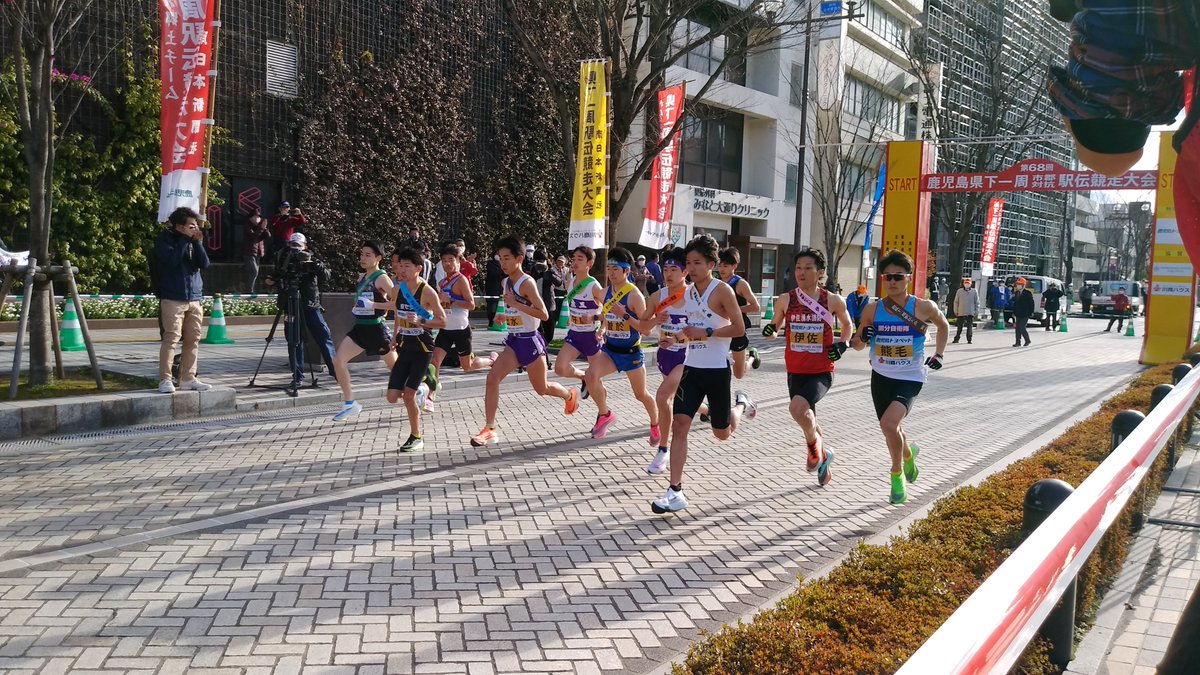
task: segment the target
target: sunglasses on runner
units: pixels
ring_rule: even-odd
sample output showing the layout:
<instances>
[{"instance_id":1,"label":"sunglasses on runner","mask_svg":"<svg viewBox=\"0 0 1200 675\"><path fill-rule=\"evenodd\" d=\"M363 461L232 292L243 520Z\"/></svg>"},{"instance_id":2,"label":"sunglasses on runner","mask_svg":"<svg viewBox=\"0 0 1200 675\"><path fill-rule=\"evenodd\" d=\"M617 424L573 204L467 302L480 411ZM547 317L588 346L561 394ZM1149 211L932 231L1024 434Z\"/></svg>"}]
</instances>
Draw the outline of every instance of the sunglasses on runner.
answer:
<instances>
[{"instance_id":1,"label":"sunglasses on runner","mask_svg":"<svg viewBox=\"0 0 1200 675\"><path fill-rule=\"evenodd\" d=\"M910 276L909 274L899 273L890 273L888 274L884 274L882 275L885 280L895 282L904 280Z\"/></svg>"}]
</instances>

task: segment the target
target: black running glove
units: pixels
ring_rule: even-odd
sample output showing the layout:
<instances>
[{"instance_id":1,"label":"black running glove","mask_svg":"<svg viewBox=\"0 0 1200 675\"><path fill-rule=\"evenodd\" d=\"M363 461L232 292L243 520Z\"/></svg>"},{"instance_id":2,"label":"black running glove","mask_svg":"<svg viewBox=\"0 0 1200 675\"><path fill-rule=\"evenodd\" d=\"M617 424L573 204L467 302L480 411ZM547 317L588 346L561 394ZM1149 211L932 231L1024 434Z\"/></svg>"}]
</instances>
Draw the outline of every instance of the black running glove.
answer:
<instances>
[{"instance_id":1,"label":"black running glove","mask_svg":"<svg viewBox=\"0 0 1200 675\"><path fill-rule=\"evenodd\" d=\"M867 326L862 329L861 341L868 342L873 338L875 334L875 330L874 326Z\"/></svg>"},{"instance_id":2,"label":"black running glove","mask_svg":"<svg viewBox=\"0 0 1200 675\"><path fill-rule=\"evenodd\" d=\"M840 341L838 341L831 344L827 351L827 355L830 361L836 362L840 359L847 349L847 343Z\"/></svg>"},{"instance_id":3,"label":"black running glove","mask_svg":"<svg viewBox=\"0 0 1200 675\"><path fill-rule=\"evenodd\" d=\"M928 357L925 362L925 365L929 368L933 370L940 370L942 366L942 355L936 353L935 355Z\"/></svg>"},{"instance_id":4,"label":"black running glove","mask_svg":"<svg viewBox=\"0 0 1200 675\"><path fill-rule=\"evenodd\" d=\"M768 323L762 327L762 336L769 338L775 335L777 331L776 326L772 323Z\"/></svg>"}]
</instances>

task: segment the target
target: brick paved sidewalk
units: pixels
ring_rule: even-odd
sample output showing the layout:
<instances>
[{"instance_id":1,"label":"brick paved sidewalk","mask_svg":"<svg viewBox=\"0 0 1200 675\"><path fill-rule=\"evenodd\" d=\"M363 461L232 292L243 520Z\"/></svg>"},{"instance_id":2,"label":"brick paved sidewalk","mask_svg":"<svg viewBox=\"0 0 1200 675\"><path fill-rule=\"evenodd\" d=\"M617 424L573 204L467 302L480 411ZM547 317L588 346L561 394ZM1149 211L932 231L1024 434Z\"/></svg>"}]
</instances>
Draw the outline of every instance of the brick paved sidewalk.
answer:
<instances>
[{"instance_id":1,"label":"brick paved sidewalk","mask_svg":"<svg viewBox=\"0 0 1200 675\"><path fill-rule=\"evenodd\" d=\"M294 414L214 420L168 434L150 431L93 439L62 439L0 448L0 554L7 558L225 514L229 519L202 532L176 532L114 551L101 551L0 578L0 669L13 673L101 669L135 672L648 672L679 656L698 630L734 620L845 553L858 539L880 531L1114 390L1135 374L1139 340L1081 331L1082 319L1068 335L1048 333L1028 350L1007 347L1011 334L980 331L974 346L956 345L917 402L909 427L923 448L922 477L905 507L887 506L886 455L871 412L863 355L849 354L819 412L830 445L839 450L833 484L821 490L803 468L797 429L788 417L779 354L740 384L763 403L759 416L724 445L696 433L686 483L693 507L673 517L651 516L647 508L666 483L643 472L652 453L645 439L644 412L617 379L609 389L620 419L604 443L587 438L592 407L571 418L526 390L507 395L501 417L505 445L474 451L464 441L483 421L479 395L452 391L438 408L423 456L400 456L390 449L406 429L401 411L379 404L351 426ZM333 502L236 523L240 512L314 494Z\"/></svg>"}]
</instances>

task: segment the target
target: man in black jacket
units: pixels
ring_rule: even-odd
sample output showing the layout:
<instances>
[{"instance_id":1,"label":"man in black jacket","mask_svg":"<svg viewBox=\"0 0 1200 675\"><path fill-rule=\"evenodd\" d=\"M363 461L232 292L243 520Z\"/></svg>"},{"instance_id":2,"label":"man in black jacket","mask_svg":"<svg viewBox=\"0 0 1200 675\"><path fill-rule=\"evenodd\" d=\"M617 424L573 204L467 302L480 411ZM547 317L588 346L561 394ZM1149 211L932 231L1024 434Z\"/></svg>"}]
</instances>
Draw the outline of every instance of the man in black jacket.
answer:
<instances>
[{"instance_id":1,"label":"man in black jacket","mask_svg":"<svg viewBox=\"0 0 1200 675\"><path fill-rule=\"evenodd\" d=\"M186 207L180 207L170 214L167 227L156 236L151 262L152 289L159 300L162 332L159 360L159 393L172 393L177 389L172 379L171 368L176 344L182 339L183 346L180 367L180 388L193 391L207 391L211 386L196 379L198 347L203 320L203 282L199 271L209 266L209 260L202 242L203 234L199 226L199 214Z\"/></svg>"},{"instance_id":2,"label":"man in black jacket","mask_svg":"<svg viewBox=\"0 0 1200 675\"><path fill-rule=\"evenodd\" d=\"M505 276L498 261L499 256L495 255L486 263L485 274L485 289L487 314L489 323L488 330L499 330L495 322L498 310L499 300L502 290L502 281ZM503 316L500 321L504 321Z\"/></svg>"},{"instance_id":3,"label":"man in black jacket","mask_svg":"<svg viewBox=\"0 0 1200 675\"><path fill-rule=\"evenodd\" d=\"M1031 344L1027 325L1035 310L1035 305L1032 292L1026 288L1027 282L1024 277L1019 277L1016 281L1012 299L1015 324L1015 340L1014 347L1021 346L1023 341L1024 346Z\"/></svg>"},{"instance_id":4,"label":"man in black jacket","mask_svg":"<svg viewBox=\"0 0 1200 675\"><path fill-rule=\"evenodd\" d=\"M279 289L278 301L280 309L285 312L285 334L289 355L289 363L293 375L292 386L297 388L303 379L305 348L299 322L303 321L308 335L314 339L331 376L334 372L333 364L335 351L330 330L324 316L321 304L320 283L328 282L331 275L325 262L308 251L306 236L300 233L293 233L289 239L286 247L277 254L272 274L265 282L268 286ZM298 302L291 300L298 297ZM289 307L289 302L296 303Z\"/></svg>"}]
</instances>

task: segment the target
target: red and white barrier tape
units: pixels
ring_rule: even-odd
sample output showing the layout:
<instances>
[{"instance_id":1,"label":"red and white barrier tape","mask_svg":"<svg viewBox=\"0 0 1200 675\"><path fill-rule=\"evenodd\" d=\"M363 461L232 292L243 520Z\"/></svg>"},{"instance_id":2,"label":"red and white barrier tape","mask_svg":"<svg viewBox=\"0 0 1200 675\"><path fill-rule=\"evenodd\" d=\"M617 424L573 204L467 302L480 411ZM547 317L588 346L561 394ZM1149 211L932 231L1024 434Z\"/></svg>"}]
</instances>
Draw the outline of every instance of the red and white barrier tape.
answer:
<instances>
[{"instance_id":1,"label":"red and white barrier tape","mask_svg":"<svg viewBox=\"0 0 1200 675\"><path fill-rule=\"evenodd\" d=\"M1012 553L898 671L897 675L1003 674L1010 671L1047 616L1127 502L1200 393L1200 368L1193 369L1095 471Z\"/></svg>"}]
</instances>

